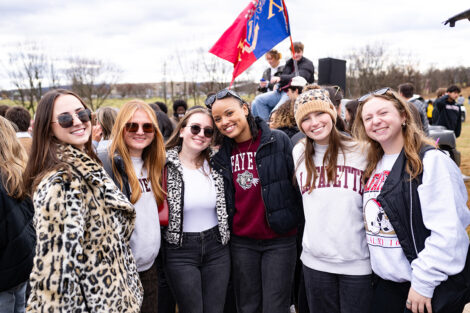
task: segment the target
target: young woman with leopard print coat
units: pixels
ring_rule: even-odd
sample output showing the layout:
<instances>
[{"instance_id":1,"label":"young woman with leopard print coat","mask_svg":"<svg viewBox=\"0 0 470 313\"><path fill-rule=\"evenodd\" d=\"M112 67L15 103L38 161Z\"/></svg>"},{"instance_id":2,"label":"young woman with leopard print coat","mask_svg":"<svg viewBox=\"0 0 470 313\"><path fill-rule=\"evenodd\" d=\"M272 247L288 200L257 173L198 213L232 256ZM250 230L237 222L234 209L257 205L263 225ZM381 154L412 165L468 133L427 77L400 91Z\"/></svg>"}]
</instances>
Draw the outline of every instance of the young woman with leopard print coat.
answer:
<instances>
[{"instance_id":1,"label":"young woman with leopard print coat","mask_svg":"<svg viewBox=\"0 0 470 313\"><path fill-rule=\"evenodd\" d=\"M35 210L34 222L37 235L37 246L30 281L32 289L27 308L27 312L140 312L143 292L132 253L129 244L130 237L134 228L135 210L133 206L119 190L100 165L91 145L91 113L81 99L70 91L58 89L45 94L38 105L33 137L31 154L26 168L24 183L27 190L34 194L33 199Z\"/></svg>"},{"instance_id":2,"label":"young woman with leopard print coat","mask_svg":"<svg viewBox=\"0 0 470 313\"><path fill-rule=\"evenodd\" d=\"M229 240L228 217L226 209L223 179L221 175L209 167L210 149L214 127L210 113L205 108L195 108L188 111L178 124L167 144L167 195L169 208L169 226L163 231L164 266L169 284L173 291L181 313L192 312L203 313L221 313L224 309L225 299L230 273L230 256L227 244Z\"/></svg>"}]
</instances>

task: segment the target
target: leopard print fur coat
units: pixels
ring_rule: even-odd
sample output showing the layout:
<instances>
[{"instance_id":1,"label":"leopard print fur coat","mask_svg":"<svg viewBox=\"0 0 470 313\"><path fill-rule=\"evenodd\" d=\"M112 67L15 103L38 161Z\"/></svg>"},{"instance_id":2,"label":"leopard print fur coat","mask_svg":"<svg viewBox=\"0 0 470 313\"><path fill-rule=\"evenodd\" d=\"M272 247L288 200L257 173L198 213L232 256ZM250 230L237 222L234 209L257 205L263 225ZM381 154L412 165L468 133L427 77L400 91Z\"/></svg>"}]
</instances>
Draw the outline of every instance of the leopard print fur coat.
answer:
<instances>
[{"instance_id":1,"label":"leopard print fur coat","mask_svg":"<svg viewBox=\"0 0 470 313\"><path fill-rule=\"evenodd\" d=\"M167 168L167 196L169 208L169 225L163 230L163 238L170 244L182 246L182 235L183 229L182 225L184 201L184 192L183 171L181 163L178 157L178 152L182 148L178 146L168 150L166 154L167 158L166 164ZM212 176L216 190L216 210L218 222L218 227L221 238L221 243L225 245L229 242L230 235L228 223L228 214L226 208L223 177L217 171L211 171Z\"/></svg>"},{"instance_id":2,"label":"leopard print fur coat","mask_svg":"<svg viewBox=\"0 0 470 313\"><path fill-rule=\"evenodd\" d=\"M84 153L69 145L60 147L58 157L67 163L69 168L46 174L36 189L33 197L35 212L34 222L37 234L36 254L30 280L32 290L28 301L27 312L140 312L143 291L129 243L134 226L135 208L118 189L101 166Z\"/></svg>"}]
</instances>

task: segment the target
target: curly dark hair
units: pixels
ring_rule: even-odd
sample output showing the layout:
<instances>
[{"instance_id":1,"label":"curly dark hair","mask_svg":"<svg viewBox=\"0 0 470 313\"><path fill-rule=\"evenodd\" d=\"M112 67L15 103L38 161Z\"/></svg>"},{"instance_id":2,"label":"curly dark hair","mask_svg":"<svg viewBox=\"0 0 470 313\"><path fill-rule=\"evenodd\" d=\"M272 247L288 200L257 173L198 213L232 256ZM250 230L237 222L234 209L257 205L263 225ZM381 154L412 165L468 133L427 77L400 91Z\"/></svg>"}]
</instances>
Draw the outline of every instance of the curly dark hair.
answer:
<instances>
[{"instance_id":1,"label":"curly dark hair","mask_svg":"<svg viewBox=\"0 0 470 313\"><path fill-rule=\"evenodd\" d=\"M273 113L271 116L272 117L270 125L271 128L292 127L296 127L296 123L294 113L294 105L293 101L290 99L285 102L275 111Z\"/></svg>"}]
</instances>

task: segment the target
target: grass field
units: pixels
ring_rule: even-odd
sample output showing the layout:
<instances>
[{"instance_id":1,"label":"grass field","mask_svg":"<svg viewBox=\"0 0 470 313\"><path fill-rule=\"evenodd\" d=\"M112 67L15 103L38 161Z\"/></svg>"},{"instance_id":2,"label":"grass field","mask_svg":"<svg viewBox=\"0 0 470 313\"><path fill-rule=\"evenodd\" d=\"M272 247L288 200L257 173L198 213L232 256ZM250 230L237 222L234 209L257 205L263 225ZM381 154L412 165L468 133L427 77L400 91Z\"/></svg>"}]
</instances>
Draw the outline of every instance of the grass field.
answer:
<instances>
[{"instance_id":1,"label":"grass field","mask_svg":"<svg viewBox=\"0 0 470 313\"><path fill-rule=\"evenodd\" d=\"M467 118L466 122L462 123L462 129L461 134L459 138L457 138L457 148L461 154L461 164L460 168L463 174L470 176L470 120L468 117L468 113L470 113L470 106L468 102L466 102L465 105L467 113ZM470 87L466 88L462 91L463 96L467 99L470 94ZM465 183L468 195L470 199L470 180ZM466 229L470 237L470 226ZM467 206L470 207L470 201L467 201Z\"/></svg>"}]
</instances>

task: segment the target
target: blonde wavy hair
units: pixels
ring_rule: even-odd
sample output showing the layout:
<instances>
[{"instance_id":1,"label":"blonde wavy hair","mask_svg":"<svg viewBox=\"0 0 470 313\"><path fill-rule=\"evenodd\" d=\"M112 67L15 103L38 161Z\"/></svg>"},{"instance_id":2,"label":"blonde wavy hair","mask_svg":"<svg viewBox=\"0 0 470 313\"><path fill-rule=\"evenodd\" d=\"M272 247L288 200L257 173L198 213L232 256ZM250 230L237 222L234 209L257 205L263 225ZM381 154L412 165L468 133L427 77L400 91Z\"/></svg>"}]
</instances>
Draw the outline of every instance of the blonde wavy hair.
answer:
<instances>
[{"instance_id":1,"label":"blonde wavy hair","mask_svg":"<svg viewBox=\"0 0 470 313\"><path fill-rule=\"evenodd\" d=\"M410 104L393 90L389 89L384 95L371 95L364 101L360 102L357 109L356 118L353 125L352 132L354 137L361 141L367 142L369 146L367 157L368 164L364 172L363 179L364 183L370 178L378 163L384 155L384 151L380 144L368 137L362 118L363 105L374 98L380 98L392 102L399 113L405 116L405 126L402 127L402 133L404 140L404 151L406 158L406 170L410 175L412 180L422 173L423 167L419 153L422 146L427 145L437 146L431 139L427 138L417 125L410 110Z\"/></svg>"},{"instance_id":2,"label":"blonde wavy hair","mask_svg":"<svg viewBox=\"0 0 470 313\"><path fill-rule=\"evenodd\" d=\"M163 137L158 127L156 116L152 108L146 103L140 100L135 99L125 103L118 113L111 135L112 141L109 150L109 157L111 158L112 170L120 185L121 190L123 190L123 181L115 163L113 156L117 153L122 157L132 192L130 202L135 204L141 196L141 188L134 170L129 150L124 139L125 125L133 116L137 110L141 110L146 113L154 126L155 136L153 141L143 150L142 158L144 162L143 166L147 171L155 198L158 205L164 200L164 192L161 186L161 178L166 156L165 153Z\"/></svg>"},{"instance_id":3,"label":"blonde wavy hair","mask_svg":"<svg viewBox=\"0 0 470 313\"><path fill-rule=\"evenodd\" d=\"M0 171L1 181L8 195L13 198L20 199L26 195L26 191L23 184L23 176L27 161L27 155L25 149L17 138L16 133L12 125L8 120L1 116L0 117L0 134L2 134L2 138L0 141Z\"/></svg>"}]
</instances>

